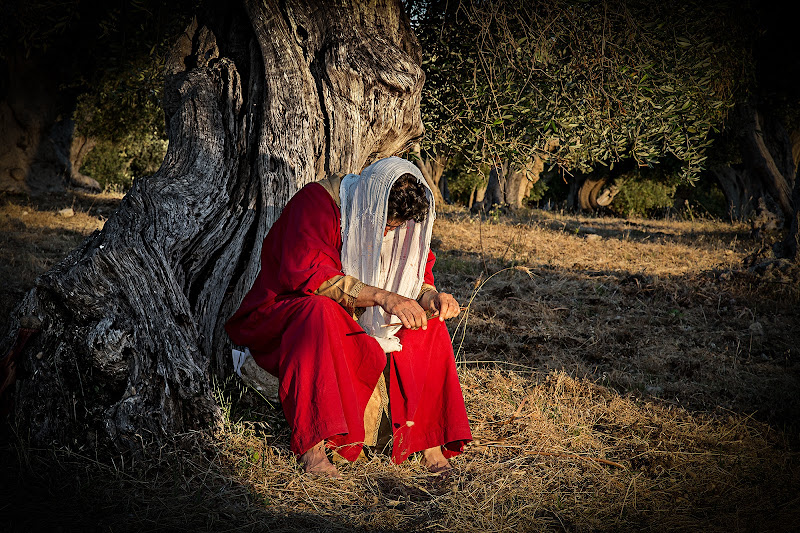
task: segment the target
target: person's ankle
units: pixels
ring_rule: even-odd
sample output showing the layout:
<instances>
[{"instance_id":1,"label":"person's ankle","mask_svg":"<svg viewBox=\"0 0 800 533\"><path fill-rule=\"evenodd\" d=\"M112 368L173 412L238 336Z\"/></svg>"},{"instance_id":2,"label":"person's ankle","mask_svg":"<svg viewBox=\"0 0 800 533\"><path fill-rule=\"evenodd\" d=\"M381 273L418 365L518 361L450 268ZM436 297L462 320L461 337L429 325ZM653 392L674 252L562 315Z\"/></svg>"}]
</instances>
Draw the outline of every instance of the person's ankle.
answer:
<instances>
[{"instance_id":1,"label":"person's ankle","mask_svg":"<svg viewBox=\"0 0 800 533\"><path fill-rule=\"evenodd\" d=\"M324 475L337 478L340 477L338 470L329 460L325 452L324 441L321 442L309 449L299 457L299 461L302 465L305 473L317 475Z\"/></svg>"},{"instance_id":2,"label":"person's ankle","mask_svg":"<svg viewBox=\"0 0 800 533\"><path fill-rule=\"evenodd\" d=\"M422 463L430 473L441 474L446 473L452 470L452 467L446 457L444 456L440 445L435 447L429 448L423 451Z\"/></svg>"}]
</instances>

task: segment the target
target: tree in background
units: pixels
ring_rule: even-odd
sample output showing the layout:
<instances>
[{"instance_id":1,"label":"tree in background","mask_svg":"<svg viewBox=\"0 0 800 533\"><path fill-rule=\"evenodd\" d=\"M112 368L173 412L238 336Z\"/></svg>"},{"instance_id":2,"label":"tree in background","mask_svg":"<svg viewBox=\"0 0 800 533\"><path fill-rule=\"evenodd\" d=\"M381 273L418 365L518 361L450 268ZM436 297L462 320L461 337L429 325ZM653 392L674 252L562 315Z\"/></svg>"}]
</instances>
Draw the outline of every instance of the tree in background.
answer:
<instances>
[{"instance_id":1,"label":"tree in background","mask_svg":"<svg viewBox=\"0 0 800 533\"><path fill-rule=\"evenodd\" d=\"M73 117L77 131L93 145L80 167L81 172L97 180L101 187L128 190L134 178L154 174L163 160L167 146L167 140L162 105L164 77L164 54L154 51L124 65L125 68L110 71L86 92L78 96Z\"/></svg>"},{"instance_id":2,"label":"tree in background","mask_svg":"<svg viewBox=\"0 0 800 533\"><path fill-rule=\"evenodd\" d=\"M122 0L118 2L34 0L12 0L4 3L3 14L7 22L0 27L0 190L32 193L62 190L65 185L98 188L98 183L80 172L81 164L98 142L115 144L137 138L143 150L148 149L141 132L152 131L155 115L163 125L163 114L159 111L164 57L170 40L185 26L197 2L180 0L168 4L154 0ZM163 126L159 126L158 136L163 137Z\"/></svg>"},{"instance_id":3,"label":"tree in background","mask_svg":"<svg viewBox=\"0 0 800 533\"><path fill-rule=\"evenodd\" d=\"M409 6L426 55L424 64L428 78L422 110L428 135L421 151L446 157L461 153L469 168L490 167L490 197L484 201L519 206L547 161L568 172L588 172L598 165L609 165L630 158L640 166L654 166L667 156L681 162L679 172L684 180L695 180L705 164L712 134L721 130L737 95L752 75L752 66L745 47L747 33L741 29L739 12L726 3L680 0L655 3L641 0L530 3L512 0L447 2L434 0ZM602 188L589 182L583 205L593 207Z\"/></svg>"},{"instance_id":4,"label":"tree in background","mask_svg":"<svg viewBox=\"0 0 800 533\"><path fill-rule=\"evenodd\" d=\"M796 81L800 76L800 57L787 51L795 49L795 17L783 2L763 1L754 3L747 21L756 31L752 43L755 71L747 96L739 102L725 135L728 152L711 169L724 189L732 218L742 220L750 218L755 230L782 224L787 231L782 242L774 248L778 257L798 259L798 222L800 218L800 184L797 178L797 170L800 163L800 87Z\"/></svg>"}]
</instances>

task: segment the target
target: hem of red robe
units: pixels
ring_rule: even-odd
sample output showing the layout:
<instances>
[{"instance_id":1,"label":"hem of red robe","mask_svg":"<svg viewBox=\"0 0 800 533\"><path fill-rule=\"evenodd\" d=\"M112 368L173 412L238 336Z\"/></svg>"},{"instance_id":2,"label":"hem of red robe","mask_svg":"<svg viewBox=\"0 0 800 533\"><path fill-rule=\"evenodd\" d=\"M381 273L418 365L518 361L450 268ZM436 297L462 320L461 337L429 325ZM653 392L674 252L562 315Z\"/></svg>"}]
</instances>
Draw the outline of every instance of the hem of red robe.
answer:
<instances>
[{"instance_id":1,"label":"hem of red robe","mask_svg":"<svg viewBox=\"0 0 800 533\"><path fill-rule=\"evenodd\" d=\"M443 455L448 459L463 453L464 446L473 439L469 426L456 428L448 427L445 435L440 431L433 431L423 434L413 432L413 427L405 426L396 431L395 444L393 445L392 462L399 465L411 455L439 445L442 446Z\"/></svg>"},{"instance_id":2,"label":"hem of red robe","mask_svg":"<svg viewBox=\"0 0 800 533\"><path fill-rule=\"evenodd\" d=\"M315 433L299 433L293 430L290 441L290 449L298 457L322 441L330 442L330 436L342 434L346 434L347 426L344 416L340 420L333 422L328 421L325 425L315 426ZM287 398L280 403L288 403L290 408L294 404Z\"/></svg>"}]
</instances>

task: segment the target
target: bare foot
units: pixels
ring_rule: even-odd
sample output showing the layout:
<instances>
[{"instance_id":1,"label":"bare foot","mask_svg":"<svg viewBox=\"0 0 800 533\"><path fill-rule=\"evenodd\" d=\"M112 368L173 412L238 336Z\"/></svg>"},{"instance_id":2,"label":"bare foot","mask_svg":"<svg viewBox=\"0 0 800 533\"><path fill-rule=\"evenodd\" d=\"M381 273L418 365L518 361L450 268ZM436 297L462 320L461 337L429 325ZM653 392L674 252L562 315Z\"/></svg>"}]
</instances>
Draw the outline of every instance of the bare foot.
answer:
<instances>
[{"instance_id":1,"label":"bare foot","mask_svg":"<svg viewBox=\"0 0 800 533\"><path fill-rule=\"evenodd\" d=\"M305 473L336 478L340 478L341 476L337 469L329 460L324 449L324 441L322 441L300 456L298 460L303 466Z\"/></svg>"},{"instance_id":2,"label":"bare foot","mask_svg":"<svg viewBox=\"0 0 800 533\"><path fill-rule=\"evenodd\" d=\"M429 472L443 476L450 474L452 472L452 468L448 460L444 456L442 452L441 446L436 446L423 451L423 455L422 464L427 468Z\"/></svg>"}]
</instances>

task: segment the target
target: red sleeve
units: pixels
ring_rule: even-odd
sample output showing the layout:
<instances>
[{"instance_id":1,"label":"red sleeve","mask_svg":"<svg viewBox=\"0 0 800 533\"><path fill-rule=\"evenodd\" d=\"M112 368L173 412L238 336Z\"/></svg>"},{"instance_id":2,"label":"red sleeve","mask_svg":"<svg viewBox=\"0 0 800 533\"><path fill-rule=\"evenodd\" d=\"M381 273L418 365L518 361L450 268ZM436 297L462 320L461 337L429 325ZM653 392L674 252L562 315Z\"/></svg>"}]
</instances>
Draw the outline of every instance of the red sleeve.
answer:
<instances>
[{"instance_id":1,"label":"red sleeve","mask_svg":"<svg viewBox=\"0 0 800 533\"><path fill-rule=\"evenodd\" d=\"M424 276L424 283L435 286L433 273L432 270L434 264L436 260L434 253L430 249L429 251Z\"/></svg>"},{"instance_id":2,"label":"red sleeve","mask_svg":"<svg viewBox=\"0 0 800 533\"><path fill-rule=\"evenodd\" d=\"M325 281L335 276L343 274L340 256L341 245L340 214L339 209L322 186L313 183L297 193L281 214L282 237L277 245L279 255L278 276L279 293L301 293L311 294Z\"/></svg>"}]
</instances>

